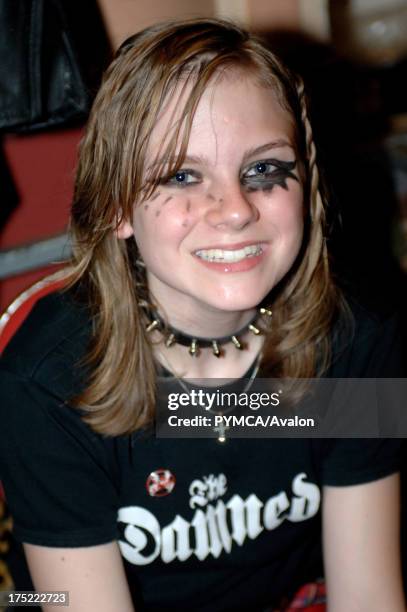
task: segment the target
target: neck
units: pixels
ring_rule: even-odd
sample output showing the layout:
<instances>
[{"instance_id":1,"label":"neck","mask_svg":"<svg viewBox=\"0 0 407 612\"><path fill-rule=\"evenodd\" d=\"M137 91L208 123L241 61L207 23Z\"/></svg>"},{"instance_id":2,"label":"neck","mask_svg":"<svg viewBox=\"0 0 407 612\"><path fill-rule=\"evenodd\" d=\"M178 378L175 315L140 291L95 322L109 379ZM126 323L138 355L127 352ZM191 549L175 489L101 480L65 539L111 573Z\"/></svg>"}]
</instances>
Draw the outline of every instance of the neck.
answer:
<instances>
[{"instance_id":1,"label":"neck","mask_svg":"<svg viewBox=\"0 0 407 612\"><path fill-rule=\"evenodd\" d=\"M198 379L203 378L240 378L245 374L260 352L262 348L264 337L250 335L247 333L241 336L245 348L237 351L231 341L223 345L223 355L219 358L214 357L212 349L208 348L201 349L199 357L191 357L186 347L178 344L168 347L162 342L155 344L154 352L157 359L164 367L178 377ZM157 338L160 332L156 332Z\"/></svg>"},{"instance_id":2,"label":"neck","mask_svg":"<svg viewBox=\"0 0 407 612\"><path fill-rule=\"evenodd\" d=\"M169 325L173 328L188 336L200 338L213 339L222 338L233 335L240 331L244 331L248 324L256 317L257 309L254 308L247 311L237 312L207 312L199 319L195 313L182 312L182 310L172 315L169 312L165 318Z\"/></svg>"}]
</instances>

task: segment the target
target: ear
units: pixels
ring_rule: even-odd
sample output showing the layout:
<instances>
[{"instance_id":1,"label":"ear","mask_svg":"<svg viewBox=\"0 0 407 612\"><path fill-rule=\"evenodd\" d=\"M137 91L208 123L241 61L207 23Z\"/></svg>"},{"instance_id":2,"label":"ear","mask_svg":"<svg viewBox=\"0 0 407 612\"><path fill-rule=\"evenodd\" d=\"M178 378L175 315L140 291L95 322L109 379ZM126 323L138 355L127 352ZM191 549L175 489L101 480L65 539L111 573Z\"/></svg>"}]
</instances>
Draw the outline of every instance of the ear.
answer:
<instances>
[{"instance_id":1,"label":"ear","mask_svg":"<svg viewBox=\"0 0 407 612\"><path fill-rule=\"evenodd\" d=\"M132 226L130 222L124 219L123 218L115 230L116 236L120 239L126 239L134 235L134 231Z\"/></svg>"}]
</instances>

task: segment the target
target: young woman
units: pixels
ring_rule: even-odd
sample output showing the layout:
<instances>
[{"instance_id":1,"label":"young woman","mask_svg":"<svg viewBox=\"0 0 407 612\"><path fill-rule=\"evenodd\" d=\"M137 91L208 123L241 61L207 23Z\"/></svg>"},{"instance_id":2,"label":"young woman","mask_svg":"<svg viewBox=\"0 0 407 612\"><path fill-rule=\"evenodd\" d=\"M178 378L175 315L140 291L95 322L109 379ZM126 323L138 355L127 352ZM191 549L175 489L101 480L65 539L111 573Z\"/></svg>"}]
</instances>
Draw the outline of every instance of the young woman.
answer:
<instances>
[{"instance_id":1,"label":"young woman","mask_svg":"<svg viewBox=\"0 0 407 612\"><path fill-rule=\"evenodd\" d=\"M40 591L69 590L71 611L190 610L227 611L276 609L305 583L321 576L320 545L322 533L329 610L333 612L403 610L398 547L398 485L396 444L382 440L240 439L221 436L207 439L165 439L154 436L155 403L165 381L188 390L188 378L244 378L247 390L258 374L282 378L383 376L392 356L392 322L378 321L354 305L350 309L331 279L327 253L325 211L319 188L316 154L302 85L261 42L233 24L215 20L196 20L152 26L127 40L117 52L97 96L81 147L72 215L73 263L65 274L70 288L41 300L9 346L2 361L1 472L14 521L15 536L23 542L34 585Z\"/></svg>"}]
</instances>

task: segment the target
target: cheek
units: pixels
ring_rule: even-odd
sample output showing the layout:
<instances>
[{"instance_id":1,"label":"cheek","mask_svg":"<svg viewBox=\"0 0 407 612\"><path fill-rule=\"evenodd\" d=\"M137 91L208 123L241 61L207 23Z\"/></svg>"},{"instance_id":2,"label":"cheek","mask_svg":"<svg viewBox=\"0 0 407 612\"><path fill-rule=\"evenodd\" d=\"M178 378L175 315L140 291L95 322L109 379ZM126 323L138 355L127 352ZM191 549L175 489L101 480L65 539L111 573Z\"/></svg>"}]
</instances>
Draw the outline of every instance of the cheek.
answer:
<instances>
[{"instance_id":1,"label":"cheek","mask_svg":"<svg viewBox=\"0 0 407 612\"><path fill-rule=\"evenodd\" d=\"M182 240L188 232L189 228L193 226L195 216L192 198L182 195L180 196L168 195L159 198L154 201L151 200L136 208L133 219L134 235L139 248L144 250L154 248L158 243L162 249L166 245L174 246Z\"/></svg>"},{"instance_id":2,"label":"cheek","mask_svg":"<svg viewBox=\"0 0 407 612\"><path fill-rule=\"evenodd\" d=\"M283 227L287 229L288 232L290 230L294 233L300 233L302 237L304 226L304 214L303 210L304 208L302 198L286 202L286 206L284 206L281 212L282 223Z\"/></svg>"},{"instance_id":3,"label":"cheek","mask_svg":"<svg viewBox=\"0 0 407 612\"><path fill-rule=\"evenodd\" d=\"M284 216L282 213L281 232L282 240L287 244L289 249L293 251L296 256L302 244L304 229L304 224L303 207L302 202L297 202L290 206L286 207Z\"/></svg>"},{"instance_id":4,"label":"cheek","mask_svg":"<svg viewBox=\"0 0 407 612\"><path fill-rule=\"evenodd\" d=\"M261 207L262 215L265 221L271 226L274 235L283 238L293 238L302 237L304 222L303 192L301 186L298 185L288 191L278 187L269 192L264 192L261 194L251 194L251 198L256 205L256 198L262 198L258 202L258 206Z\"/></svg>"}]
</instances>

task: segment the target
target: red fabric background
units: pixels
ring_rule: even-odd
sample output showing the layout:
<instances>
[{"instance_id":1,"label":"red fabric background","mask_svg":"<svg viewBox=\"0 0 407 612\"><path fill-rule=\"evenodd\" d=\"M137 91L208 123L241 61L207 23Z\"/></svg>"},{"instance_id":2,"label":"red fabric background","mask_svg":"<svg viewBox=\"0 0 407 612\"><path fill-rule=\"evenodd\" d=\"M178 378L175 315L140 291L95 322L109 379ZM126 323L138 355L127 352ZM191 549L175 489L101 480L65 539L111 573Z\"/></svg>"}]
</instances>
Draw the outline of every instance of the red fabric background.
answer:
<instances>
[{"instance_id":1,"label":"red fabric background","mask_svg":"<svg viewBox=\"0 0 407 612\"><path fill-rule=\"evenodd\" d=\"M8 135L3 140L4 152L20 200L17 207L10 216L0 235L0 250L53 236L65 231L68 221L70 204L73 190L74 172L77 156L77 148L83 129L77 128L22 136ZM49 267L38 271L24 274L2 281L0 291L0 311L4 309L20 292L51 271Z\"/></svg>"}]
</instances>

